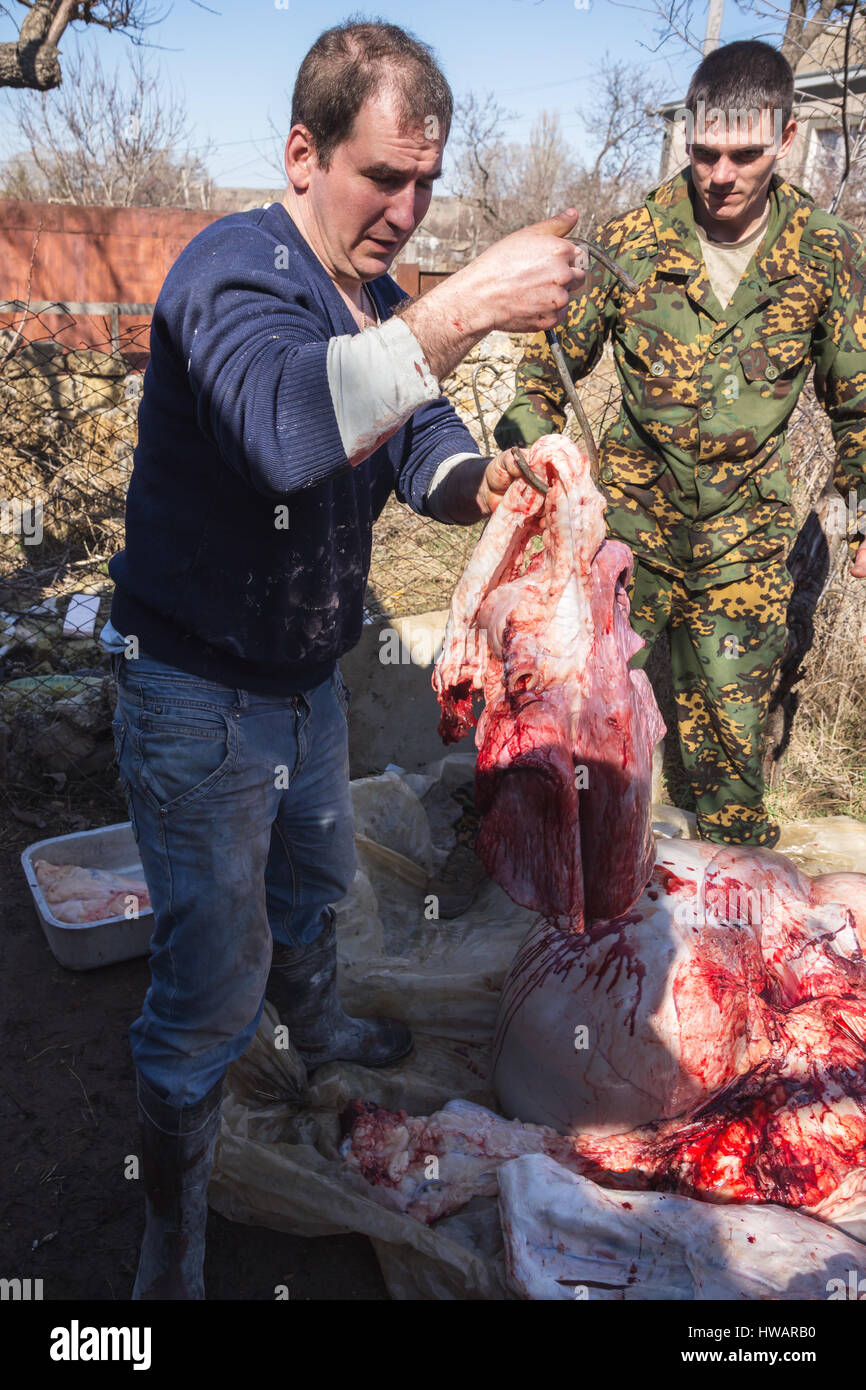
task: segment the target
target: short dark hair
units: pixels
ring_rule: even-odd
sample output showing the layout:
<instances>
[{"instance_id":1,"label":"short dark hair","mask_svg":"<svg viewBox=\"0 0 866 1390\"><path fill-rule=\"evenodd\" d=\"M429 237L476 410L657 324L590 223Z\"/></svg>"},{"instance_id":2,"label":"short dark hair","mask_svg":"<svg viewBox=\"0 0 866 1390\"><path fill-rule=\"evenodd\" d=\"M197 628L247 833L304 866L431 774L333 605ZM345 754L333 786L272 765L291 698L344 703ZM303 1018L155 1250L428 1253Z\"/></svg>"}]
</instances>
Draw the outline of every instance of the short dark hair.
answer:
<instances>
[{"instance_id":1,"label":"short dark hair","mask_svg":"<svg viewBox=\"0 0 866 1390\"><path fill-rule=\"evenodd\" d=\"M784 126L790 120L793 108L794 76L790 64L778 50L760 40L736 41L718 48L704 58L693 75L684 103L687 110L696 115L698 101L702 100L707 107L725 110L780 110Z\"/></svg>"},{"instance_id":2,"label":"short dark hair","mask_svg":"<svg viewBox=\"0 0 866 1390\"><path fill-rule=\"evenodd\" d=\"M400 27L380 20L364 21L352 18L320 34L300 65L292 97L291 123L304 125L312 137L319 164L326 170L336 146L349 137L356 117L365 100L383 86L397 97L402 120L408 125L435 117L437 133L444 141L449 133L453 110L451 88L437 64L431 48Z\"/></svg>"}]
</instances>

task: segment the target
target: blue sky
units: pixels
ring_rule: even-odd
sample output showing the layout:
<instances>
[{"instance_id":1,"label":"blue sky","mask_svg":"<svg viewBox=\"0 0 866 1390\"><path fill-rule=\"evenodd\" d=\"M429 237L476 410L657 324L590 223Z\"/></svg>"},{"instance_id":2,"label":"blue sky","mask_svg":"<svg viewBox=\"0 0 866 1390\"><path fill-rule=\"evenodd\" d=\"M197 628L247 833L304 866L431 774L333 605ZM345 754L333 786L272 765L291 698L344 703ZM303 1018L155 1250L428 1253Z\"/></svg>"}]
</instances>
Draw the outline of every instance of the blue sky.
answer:
<instances>
[{"instance_id":1,"label":"blue sky","mask_svg":"<svg viewBox=\"0 0 866 1390\"><path fill-rule=\"evenodd\" d=\"M162 22L148 31L148 57L184 97L198 143L210 138L216 146L209 167L218 184L276 188L280 181L260 152L273 144L268 118L287 128L290 92L297 66L317 34L355 12L405 25L434 46L457 97L469 91L494 91L500 103L514 113L507 132L515 140L524 139L541 109L558 109L569 139L586 154L592 153L574 108L591 101L593 77L602 67L606 56L645 68L647 75L664 80L668 98L680 96L700 56L675 39L658 49L650 0L620 5L607 0L555 0L431 0L427 3L382 0L367 6L320 0L208 0L207 10L188 0L175 0ZM751 37L778 38L763 21L743 13L729 0L722 31L722 41ZM126 64L132 49L124 38L92 29L81 34L81 44L97 43L105 65ZM15 144L9 122L10 94L0 90L0 145L5 155ZM697 2L694 25L702 37L706 8ZM0 40L13 37L11 21L0 21ZM66 39L60 51L74 52L74 41Z\"/></svg>"}]
</instances>

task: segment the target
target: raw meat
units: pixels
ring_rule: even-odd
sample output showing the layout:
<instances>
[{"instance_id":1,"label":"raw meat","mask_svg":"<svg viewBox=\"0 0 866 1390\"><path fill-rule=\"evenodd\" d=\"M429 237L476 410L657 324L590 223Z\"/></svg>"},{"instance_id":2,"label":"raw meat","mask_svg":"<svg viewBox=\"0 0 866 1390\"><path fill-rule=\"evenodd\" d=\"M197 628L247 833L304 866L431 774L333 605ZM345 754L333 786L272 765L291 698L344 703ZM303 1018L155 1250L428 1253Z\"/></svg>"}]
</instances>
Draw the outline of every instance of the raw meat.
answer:
<instances>
[{"instance_id":1,"label":"raw meat","mask_svg":"<svg viewBox=\"0 0 866 1390\"><path fill-rule=\"evenodd\" d=\"M562 1135L549 1127L509 1121L482 1107L457 1099L430 1116L409 1117L405 1111L391 1112L371 1102L353 1101L342 1117L347 1133L340 1150L347 1167L367 1183L370 1195L381 1204L406 1213L427 1225L456 1211L475 1197L495 1195L500 1186L503 1166L524 1155L544 1155L558 1166L599 1186L627 1195L627 1206L649 1190L675 1192L688 1201L691 1221L703 1220L695 1209L712 1197L711 1205L737 1197L750 1215L764 1207L777 1212L781 1206L793 1206L791 1185L772 1185L773 1163L784 1162L786 1148L775 1149L771 1140L760 1153L744 1139L735 1121L728 1126L727 1142L719 1142L719 1130L700 1119L691 1126L673 1122L620 1136ZM862 1212L866 1195L866 1167L849 1167L841 1185L828 1197L798 1204L804 1213L841 1227L861 1240L866 1233ZM696 1138L700 1159L714 1161L716 1173L724 1173L725 1184L711 1189L685 1165L672 1162L672 1155L681 1155ZM746 1167L759 1168L762 1160L772 1175L767 1185L753 1184L749 1193L731 1191L731 1180ZM831 1140L840 1127L831 1113L823 1119ZM800 1194L815 1198L818 1182ZM862 1128L858 1159L864 1158ZM727 1230L740 1217L720 1223ZM714 1218L706 1216L706 1230L713 1228ZM802 1140L808 1146L813 1138L807 1133Z\"/></svg>"},{"instance_id":2,"label":"raw meat","mask_svg":"<svg viewBox=\"0 0 866 1390\"><path fill-rule=\"evenodd\" d=\"M520 1154L539 1151L603 1186L671 1191L713 1202L777 1204L800 1209L866 1234L866 971L851 908L824 900L834 876L812 880L772 851L721 848L708 843L662 840L651 883L634 908L618 920L595 922L577 936L542 918L528 933L503 990L493 1080L504 1110L524 1123L511 1126L485 1110L458 1102L426 1120L362 1107L346 1149L347 1160L371 1183L385 1186L402 1209L427 1222L495 1188L495 1167ZM856 903L866 880L846 874L839 887ZM433 1181L425 1165L432 1156L440 1167Z\"/></svg>"},{"instance_id":3,"label":"raw meat","mask_svg":"<svg viewBox=\"0 0 866 1390\"><path fill-rule=\"evenodd\" d=\"M527 462L550 486L545 499L524 483L512 485L483 535L455 593L441 658L434 674L443 739L456 738L473 727L472 695L486 699L477 730L476 801L485 814L477 848L489 871L516 901L542 914L521 945L503 989L494 1052L494 1088L511 1125L476 1107L447 1108L426 1120L358 1112L346 1149L347 1163L421 1220L431 1221L501 1182L503 1224L520 1215L521 1234L509 1233L514 1284L529 1296L552 1296L543 1251L563 1222L571 1234L549 1256L557 1270L588 1269L604 1241L620 1274L611 1280L613 1297L627 1296L616 1248L652 1248L648 1268L628 1267L645 1292L673 1278L689 1297L823 1297L843 1239L779 1208L793 1208L866 1232L866 875L829 873L813 880L774 852L663 838L656 858L651 832L650 781L652 747L664 730L647 680L627 664L641 644L628 623L629 551L604 537L603 506L579 450L552 435L530 449ZM539 535L543 548L526 558L527 543ZM714 1216L732 1202L738 1214Z\"/></svg>"},{"instance_id":4,"label":"raw meat","mask_svg":"<svg viewBox=\"0 0 866 1390\"><path fill-rule=\"evenodd\" d=\"M130 897L135 899L134 908L137 914L150 910L151 905L146 884L143 878L137 878L105 870L86 868L73 865L55 865L43 860L36 860L33 866L40 887L53 916L60 921L75 924L83 924L126 915Z\"/></svg>"},{"instance_id":5,"label":"raw meat","mask_svg":"<svg viewBox=\"0 0 866 1390\"><path fill-rule=\"evenodd\" d=\"M488 524L455 591L441 655L432 679L442 710L440 733L447 742L462 736L474 726L473 694L484 694L485 707L477 722L476 802L485 815L476 847L489 872L517 902L561 920L562 926L579 932L586 920L620 915L631 907L649 878L654 858L650 813L652 748L665 731L646 675L629 669L629 659L644 644L629 626L627 587L632 571L632 554L622 543L604 539L604 500L591 481L587 456L562 437L550 434L527 450L528 465L550 485L546 498L525 483L513 482ZM533 552L530 543L540 537L541 547Z\"/></svg>"},{"instance_id":6,"label":"raw meat","mask_svg":"<svg viewBox=\"0 0 866 1390\"><path fill-rule=\"evenodd\" d=\"M662 840L652 882L632 910L617 920L594 922L582 936L568 935L543 918L530 929L503 989L495 1052L494 1086L506 1114L579 1136L579 1152L594 1164L582 1170L600 1182L665 1188L718 1201L774 1202L809 1209L827 1201L854 1172L850 1195L866 1192L866 969L850 907L825 899L829 875L812 882L783 857L770 851L721 848L708 843ZM845 891L852 901L866 886L866 878L845 875Z\"/></svg>"},{"instance_id":7,"label":"raw meat","mask_svg":"<svg viewBox=\"0 0 866 1390\"><path fill-rule=\"evenodd\" d=\"M574 1141L545 1128L508 1121L481 1106L455 1099L429 1117L409 1117L405 1111L390 1112L371 1102L353 1101L344 1112L343 1123L348 1132L341 1146L341 1154L348 1167L371 1185L374 1198L427 1224L461 1207L473 1197L496 1195L499 1165L524 1153L551 1153L561 1162L582 1166L574 1156Z\"/></svg>"},{"instance_id":8,"label":"raw meat","mask_svg":"<svg viewBox=\"0 0 866 1390\"><path fill-rule=\"evenodd\" d=\"M815 877L812 881L811 900L815 905L833 901L843 904L850 909L862 949L866 952L866 875L847 872L834 872Z\"/></svg>"},{"instance_id":9,"label":"raw meat","mask_svg":"<svg viewBox=\"0 0 866 1390\"><path fill-rule=\"evenodd\" d=\"M575 936L542 919L531 929L503 993L501 1049L511 1049L508 1072L499 1053L495 1084L520 1088L519 1102L506 1102L525 1124L459 1100L424 1118L357 1101L350 1107L343 1159L379 1202L428 1224L498 1190L513 1289L527 1298L573 1297L575 1284L588 1285L591 1297L826 1298L833 1278L845 1286L849 1271L866 1272L866 1249L830 1231L828 1222L860 1241L866 1239L866 972L851 907L822 900L832 892L857 905L866 886L864 875L808 877L777 853L662 839L651 883L631 912ZM584 1049L575 1029L588 1025L588 1044Z\"/></svg>"},{"instance_id":10,"label":"raw meat","mask_svg":"<svg viewBox=\"0 0 866 1390\"><path fill-rule=\"evenodd\" d=\"M593 1169L581 1137L568 1138L542 1127L509 1122L481 1107L457 1100L430 1117L408 1117L403 1110L393 1114L371 1103L353 1102L344 1121L351 1126L341 1151L348 1168L366 1183L369 1196L426 1224L453 1213L474 1198L498 1195L509 1285L520 1296L533 1299L826 1299L832 1288L856 1288L866 1269L865 1224L848 1216L858 1203L849 1183L846 1203L831 1211L817 1208L824 1221L773 1204L720 1206L673 1193L619 1188L582 1176ZM824 1222L833 1220L847 1229L835 1230Z\"/></svg>"},{"instance_id":11,"label":"raw meat","mask_svg":"<svg viewBox=\"0 0 866 1390\"><path fill-rule=\"evenodd\" d=\"M674 1194L608 1191L568 1171L544 1154L521 1157L503 1165L499 1173L499 1201L509 1285L520 1297L538 1300L633 1300L826 1299L834 1286L846 1297L866 1266L866 1246L816 1220L775 1206L734 1209L713 1207Z\"/></svg>"}]
</instances>

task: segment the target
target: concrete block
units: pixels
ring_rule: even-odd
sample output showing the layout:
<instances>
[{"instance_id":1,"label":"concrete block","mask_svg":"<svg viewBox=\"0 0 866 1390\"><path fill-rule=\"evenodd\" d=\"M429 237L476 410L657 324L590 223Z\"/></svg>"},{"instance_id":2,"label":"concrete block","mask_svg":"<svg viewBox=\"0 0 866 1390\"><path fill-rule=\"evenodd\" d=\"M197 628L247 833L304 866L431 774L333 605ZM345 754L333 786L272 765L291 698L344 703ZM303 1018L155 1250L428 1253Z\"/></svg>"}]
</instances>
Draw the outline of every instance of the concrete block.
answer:
<instances>
[{"instance_id":1,"label":"concrete block","mask_svg":"<svg viewBox=\"0 0 866 1390\"><path fill-rule=\"evenodd\" d=\"M351 777L356 778L380 773L390 762L413 772L444 756L451 748L474 751L474 731L459 743L445 747L437 732L440 711L431 683L433 666L441 648L448 612L443 609L365 626L360 643L340 660L340 668L351 693L349 716L349 745Z\"/></svg>"}]
</instances>

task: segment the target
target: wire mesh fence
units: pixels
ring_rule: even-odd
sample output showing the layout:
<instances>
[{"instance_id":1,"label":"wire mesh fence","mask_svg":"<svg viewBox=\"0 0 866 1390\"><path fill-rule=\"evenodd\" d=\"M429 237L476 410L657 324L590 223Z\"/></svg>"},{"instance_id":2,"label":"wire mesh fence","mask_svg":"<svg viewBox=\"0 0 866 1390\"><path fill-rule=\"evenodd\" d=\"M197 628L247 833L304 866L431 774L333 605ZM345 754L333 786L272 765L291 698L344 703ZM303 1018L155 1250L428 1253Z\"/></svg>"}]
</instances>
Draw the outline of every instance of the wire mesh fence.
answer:
<instances>
[{"instance_id":1,"label":"wire mesh fence","mask_svg":"<svg viewBox=\"0 0 866 1390\"><path fill-rule=\"evenodd\" d=\"M102 338L89 320L86 347L75 330L74 312L112 306L67 305L73 318L51 304L20 306L5 302L0 309L9 326L0 330L0 787L16 789L19 810L30 794L64 789L71 781L103 784L113 777L113 681L99 635L109 616L113 586L107 562L123 545L125 498L133 463L137 414L148 350L149 322L119 331L117 313L105 312ZM366 598L367 621L378 622L446 607L480 528L446 527L419 517L392 498L375 528L370 581ZM488 391L489 410L506 405L514 377L500 364L487 374L499 393Z\"/></svg>"},{"instance_id":2,"label":"wire mesh fence","mask_svg":"<svg viewBox=\"0 0 866 1390\"><path fill-rule=\"evenodd\" d=\"M131 472L150 323L118 330L117 315L105 315L102 340L90 328L86 347L72 325L42 305L23 322L0 306L10 326L0 330L0 787L15 787L19 805L30 793L47 795L74 782L106 785L113 777L113 684L99 634L109 615L113 585L106 565L122 546L125 497ZM446 608L481 528L447 527L419 517L391 498L375 528L365 620L376 623ZM514 393L514 374L524 343L496 332L480 343L443 386L483 453L494 451L493 429ZM848 651L862 645L863 595L847 581L844 547L836 551L809 619L816 636L809 662L822 679L849 665ZM798 478L797 511L804 522L826 494L832 451L826 420L808 389L793 420L791 437ZM610 349L579 391L597 439L620 407ZM576 423L569 418L566 432L576 437Z\"/></svg>"},{"instance_id":3,"label":"wire mesh fence","mask_svg":"<svg viewBox=\"0 0 866 1390\"><path fill-rule=\"evenodd\" d=\"M62 789L70 778L99 778L112 765L113 747L110 729L113 696L106 658L97 638L110 609L111 586L106 562L122 544L125 495L131 468L149 327L146 321L120 334L116 315L105 314L103 342L84 345L73 316L45 303L17 315L7 302L0 309L9 326L0 331L0 783L36 793Z\"/></svg>"},{"instance_id":4,"label":"wire mesh fence","mask_svg":"<svg viewBox=\"0 0 866 1390\"><path fill-rule=\"evenodd\" d=\"M368 621L380 621L448 608L455 585L483 528L479 525L467 528L440 525L416 516L391 498L374 530L372 561L366 604ZM515 371L525 347L525 338L494 331L478 344L443 384L443 390L469 429L481 454L495 453L494 428L514 396ZM596 437L605 429L617 410L620 398L611 359L607 359L581 388L581 396ZM565 428L568 436L579 440L579 431L570 414Z\"/></svg>"}]
</instances>

